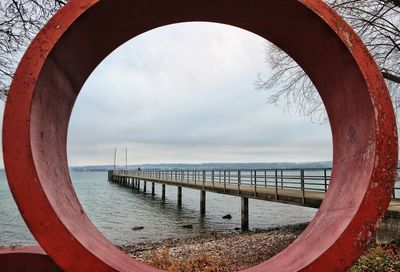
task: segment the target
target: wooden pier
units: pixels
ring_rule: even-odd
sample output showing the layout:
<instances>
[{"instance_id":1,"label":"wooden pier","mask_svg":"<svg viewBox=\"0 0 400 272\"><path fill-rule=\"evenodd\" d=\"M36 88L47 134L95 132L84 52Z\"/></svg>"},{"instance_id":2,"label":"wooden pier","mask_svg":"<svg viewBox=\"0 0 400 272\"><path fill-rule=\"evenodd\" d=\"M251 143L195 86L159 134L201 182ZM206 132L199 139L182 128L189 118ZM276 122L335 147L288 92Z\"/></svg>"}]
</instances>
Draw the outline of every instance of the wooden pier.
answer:
<instances>
[{"instance_id":1,"label":"wooden pier","mask_svg":"<svg viewBox=\"0 0 400 272\"><path fill-rule=\"evenodd\" d=\"M239 170L145 170L139 171L111 170L108 174L108 179L123 186L135 188L147 192L147 183L151 183L151 194L155 196L155 183L162 184L161 197L165 200L165 185L177 186L177 199L178 205L182 205L182 187L200 190L200 214L204 215L206 211L206 192L211 192L236 196L241 198L241 224L242 230L247 230L249 226L249 208L248 199L250 198L315 208L319 207L329 186L331 169L274 169L246 170L243 169ZM400 218L400 189L397 182L393 193L393 197L386 216Z\"/></svg>"}]
</instances>

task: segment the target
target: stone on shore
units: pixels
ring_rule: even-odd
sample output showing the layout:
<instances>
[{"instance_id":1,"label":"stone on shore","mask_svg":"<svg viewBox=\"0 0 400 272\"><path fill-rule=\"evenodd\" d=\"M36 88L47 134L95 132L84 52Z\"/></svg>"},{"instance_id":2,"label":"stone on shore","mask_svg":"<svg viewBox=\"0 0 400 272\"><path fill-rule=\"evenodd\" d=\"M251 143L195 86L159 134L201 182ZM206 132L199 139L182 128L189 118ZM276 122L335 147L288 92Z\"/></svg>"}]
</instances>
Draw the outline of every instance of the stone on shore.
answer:
<instances>
[{"instance_id":1,"label":"stone on shore","mask_svg":"<svg viewBox=\"0 0 400 272\"><path fill-rule=\"evenodd\" d=\"M133 229L135 231L144 229L144 227L142 226L136 226L132 227L132 231Z\"/></svg>"}]
</instances>

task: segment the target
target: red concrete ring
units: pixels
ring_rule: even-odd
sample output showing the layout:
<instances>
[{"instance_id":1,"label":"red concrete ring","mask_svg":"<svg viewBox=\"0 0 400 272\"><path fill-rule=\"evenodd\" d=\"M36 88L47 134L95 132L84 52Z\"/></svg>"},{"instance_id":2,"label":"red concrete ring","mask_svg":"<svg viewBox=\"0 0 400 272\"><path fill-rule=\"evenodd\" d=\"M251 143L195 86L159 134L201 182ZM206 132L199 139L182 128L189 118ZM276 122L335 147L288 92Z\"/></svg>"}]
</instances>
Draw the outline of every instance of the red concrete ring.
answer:
<instances>
[{"instance_id":1,"label":"red concrete ring","mask_svg":"<svg viewBox=\"0 0 400 272\"><path fill-rule=\"evenodd\" d=\"M19 247L5 248L0 247L0 271L7 272L28 272L26 271L34 272L38 272L49 271L56 272L61 271L58 267L52 260L43 250L40 246L17 246Z\"/></svg>"},{"instance_id":2,"label":"red concrete ring","mask_svg":"<svg viewBox=\"0 0 400 272\"><path fill-rule=\"evenodd\" d=\"M359 38L341 18L320 0L243 1L235 0L204 1L156 0L73 0L54 16L34 40L22 60L15 76L5 110L3 137L5 164L10 185L21 212L28 226L40 244L59 266L66 271L151 271L155 269L134 260L117 249L99 232L84 213L72 187L68 171L66 151L66 140L69 118L76 98L83 84L95 67L115 48L137 35L160 26L181 22L196 21L218 22L239 27L264 37L282 48L300 64L316 85L327 109L333 134L334 162L331 185L323 203L313 221L298 239L279 255L248 271L340 271L348 267L362 252L375 230L378 219L383 216L388 206L396 172L397 156L397 139L394 115L389 95L381 73Z\"/></svg>"}]
</instances>

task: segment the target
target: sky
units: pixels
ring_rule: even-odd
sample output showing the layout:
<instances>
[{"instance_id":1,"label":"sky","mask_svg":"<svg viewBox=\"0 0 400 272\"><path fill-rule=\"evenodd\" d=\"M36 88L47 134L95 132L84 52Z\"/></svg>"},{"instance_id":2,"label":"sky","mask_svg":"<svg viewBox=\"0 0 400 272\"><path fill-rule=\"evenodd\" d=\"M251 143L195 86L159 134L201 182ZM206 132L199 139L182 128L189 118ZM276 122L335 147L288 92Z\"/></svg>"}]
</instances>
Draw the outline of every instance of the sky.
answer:
<instances>
[{"instance_id":1,"label":"sky","mask_svg":"<svg viewBox=\"0 0 400 272\"><path fill-rule=\"evenodd\" d=\"M163 163L242 162L289 162L328 161L332 159L331 131L328 124L315 124L306 118L283 112L282 107L266 103L269 92L256 90L255 84L259 74L265 78L271 72L265 60L265 40L247 31L226 25L210 23L184 23L161 27L145 33L127 42L112 53L99 65L86 82L78 98L71 117L68 138L68 159L70 166L108 164L113 164L114 148L118 148L117 164L125 165L125 148L128 148L128 164ZM0 105L1 113L5 106Z\"/></svg>"}]
</instances>

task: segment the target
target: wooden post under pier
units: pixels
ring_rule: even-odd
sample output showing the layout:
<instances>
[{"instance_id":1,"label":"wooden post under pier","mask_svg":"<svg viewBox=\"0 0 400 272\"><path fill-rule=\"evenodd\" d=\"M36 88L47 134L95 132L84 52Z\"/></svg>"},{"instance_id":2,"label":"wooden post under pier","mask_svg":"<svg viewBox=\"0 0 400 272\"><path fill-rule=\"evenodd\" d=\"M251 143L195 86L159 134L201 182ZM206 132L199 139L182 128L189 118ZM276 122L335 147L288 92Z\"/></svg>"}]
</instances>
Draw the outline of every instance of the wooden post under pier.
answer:
<instances>
[{"instance_id":1,"label":"wooden post under pier","mask_svg":"<svg viewBox=\"0 0 400 272\"><path fill-rule=\"evenodd\" d=\"M201 215L205 215L206 207L206 191L202 190L200 192L200 213Z\"/></svg>"},{"instance_id":2,"label":"wooden post under pier","mask_svg":"<svg viewBox=\"0 0 400 272\"><path fill-rule=\"evenodd\" d=\"M177 188L177 202L180 207L182 203L182 188L183 187L179 186Z\"/></svg>"},{"instance_id":3,"label":"wooden post under pier","mask_svg":"<svg viewBox=\"0 0 400 272\"><path fill-rule=\"evenodd\" d=\"M241 227L242 231L246 231L249 230L249 209L248 198L244 197L241 197Z\"/></svg>"}]
</instances>

